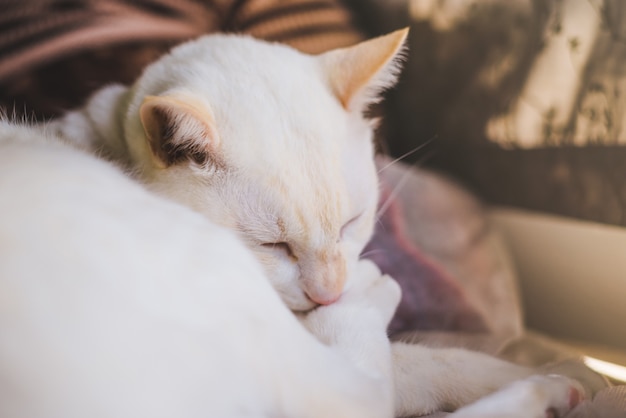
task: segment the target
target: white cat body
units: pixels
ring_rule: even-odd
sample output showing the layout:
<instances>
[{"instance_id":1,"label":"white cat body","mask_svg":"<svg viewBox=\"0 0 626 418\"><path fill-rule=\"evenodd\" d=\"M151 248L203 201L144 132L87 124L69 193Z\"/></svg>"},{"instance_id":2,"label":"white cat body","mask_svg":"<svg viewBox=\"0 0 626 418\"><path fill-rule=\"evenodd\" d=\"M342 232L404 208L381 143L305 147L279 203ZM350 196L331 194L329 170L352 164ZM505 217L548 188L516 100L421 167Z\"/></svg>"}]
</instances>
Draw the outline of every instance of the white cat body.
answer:
<instances>
[{"instance_id":1,"label":"white cat body","mask_svg":"<svg viewBox=\"0 0 626 418\"><path fill-rule=\"evenodd\" d=\"M285 47L236 36L209 36L177 48L149 68L133 87L112 86L96 94L84 108L40 129L0 125L0 200L6 213L0 221L0 387L13 389L0 392L0 415L14 418L151 417L384 417L424 413L462 406L533 372L477 353L394 344L390 347L385 330L401 295L396 283L358 256L373 230L378 193L372 142L372 124L362 114L382 89L394 83L406 31L401 31L345 49L310 57ZM562 380L553 392L558 402L568 398L571 382ZM539 418L554 399L533 400ZM71 148L82 149L123 166L126 175L103 160Z\"/></svg>"},{"instance_id":2,"label":"white cat body","mask_svg":"<svg viewBox=\"0 0 626 418\"><path fill-rule=\"evenodd\" d=\"M168 417L321 416L372 417L392 416L388 343L383 330L399 299L398 286L385 279L390 295L390 306L384 316L374 308L357 309L346 303L329 306L324 310L342 310L346 325L341 334L352 339L366 339L379 357L376 366L361 370L308 333L279 299L256 260L234 234L186 208L153 195L108 164L55 143L41 144L41 135L31 129L0 125L0 196L3 203L3 218L12 220L0 222L0 296L0 416L13 418L128 417ZM309 322L341 331L343 325L321 319L321 312ZM380 276L371 265L364 268L375 281Z\"/></svg>"}]
</instances>

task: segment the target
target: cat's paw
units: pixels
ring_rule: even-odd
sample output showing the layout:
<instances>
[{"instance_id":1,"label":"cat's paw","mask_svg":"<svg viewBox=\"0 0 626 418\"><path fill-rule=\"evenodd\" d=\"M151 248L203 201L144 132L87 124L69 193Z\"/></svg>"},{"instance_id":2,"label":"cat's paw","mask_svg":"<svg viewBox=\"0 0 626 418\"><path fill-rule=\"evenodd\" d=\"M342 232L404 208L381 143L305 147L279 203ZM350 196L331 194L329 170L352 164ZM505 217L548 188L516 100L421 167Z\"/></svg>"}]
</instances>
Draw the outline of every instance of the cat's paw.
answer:
<instances>
[{"instance_id":1,"label":"cat's paw","mask_svg":"<svg viewBox=\"0 0 626 418\"><path fill-rule=\"evenodd\" d=\"M390 277L382 274L376 265L368 260L363 260L350 267L350 285L335 303L319 307L299 317L300 321L310 332L321 340L326 342L340 334L347 328L353 330L356 323L374 333L379 326L384 333L400 301L401 293L399 285Z\"/></svg>"},{"instance_id":2,"label":"cat's paw","mask_svg":"<svg viewBox=\"0 0 626 418\"><path fill-rule=\"evenodd\" d=\"M390 322L396 310L401 298L401 289L397 282L389 276L381 274L379 268L372 262L368 260L361 260L355 265L351 275L351 285L336 303L344 305L358 305L364 308L376 308L381 315L385 324Z\"/></svg>"},{"instance_id":3,"label":"cat's paw","mask_svg":"<svg viewBox=\"0 0 626 418\"><path fill-rule=\"evenodd\" d=\"M554 418L561 417L579 404L585 397L585 390L578 382L569 378L559 375L545 375L541 376L533 376L518 382L512 384L514 390L518 390L524 399L522 403L527 406L537 418Z\"/></svg>"},{"instance_id":4,"label":"cat's paw","mask_svg":"<svg viewBox=\"0 0 626 418\"><path fill-rule=\"evenodd\" d=\"M455 412L450 418L489 418L493 417L506 418L557 418L562 417L585 399L585 389L576 381L560 375L536 375L515 382L500 390L482 399Z\"/></svg>"}]
</instances>

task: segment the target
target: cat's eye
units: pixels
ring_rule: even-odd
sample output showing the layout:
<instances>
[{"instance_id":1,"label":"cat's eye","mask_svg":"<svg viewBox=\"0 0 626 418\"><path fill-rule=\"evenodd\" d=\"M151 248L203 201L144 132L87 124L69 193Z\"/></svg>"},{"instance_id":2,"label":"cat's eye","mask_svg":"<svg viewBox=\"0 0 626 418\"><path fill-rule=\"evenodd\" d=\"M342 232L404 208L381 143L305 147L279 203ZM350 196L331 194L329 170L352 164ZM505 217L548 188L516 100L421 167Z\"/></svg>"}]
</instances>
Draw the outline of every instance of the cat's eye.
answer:
<instances>
[{"instance_id":1,"label":"cat's eye","mask_svg":"<svg viewBox=\"0 0 626 418\"><path fill-rule=\"evenodd\" d=\"M275 250L283 251L290 257L295 257L291 247L287 242L274 242L270 243L265 243L261 244L262 247Z\"/></svg>"},{"instance_id":2,"label":"cat's eye","mask_svg":"<svg viewBox=\"0 0 626 418\"><path fill-rule=\"evenodd\" d=\"M356 223L359 219L361 217L362 213L360 213L352 218L343 225L340 231L340 236L339 240L343 238L347 230Z\"/></svg>"}]
</instances>

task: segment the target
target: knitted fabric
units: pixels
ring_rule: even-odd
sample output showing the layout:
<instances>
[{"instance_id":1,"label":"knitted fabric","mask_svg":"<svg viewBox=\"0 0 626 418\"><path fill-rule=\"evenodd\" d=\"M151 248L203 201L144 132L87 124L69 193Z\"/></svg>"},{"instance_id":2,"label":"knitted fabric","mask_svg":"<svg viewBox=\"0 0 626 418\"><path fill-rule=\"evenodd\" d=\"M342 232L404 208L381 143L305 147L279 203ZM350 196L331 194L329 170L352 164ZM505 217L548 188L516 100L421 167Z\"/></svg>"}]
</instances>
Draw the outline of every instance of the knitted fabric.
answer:
<instances>
[{"instance_id":1,"label":"knitted fabric","mask_svg":"<svg viewBox=\"0 0 626 418\"><path fill-rule=\"evenodd\" d=\"M208 33L219 32L232 32L248 34L262 39L286 43L307 53L318 53L329 49L351 45L359 41L362 37L352 26L349 13L335 0L154 0L128 1L120 0L0 0L0 105L19 114L25 113L38 119L55 116L70 108L81 105L92 92L111 82L132 83L145 67L177 43Z\"/></svg>"}]
</instances>

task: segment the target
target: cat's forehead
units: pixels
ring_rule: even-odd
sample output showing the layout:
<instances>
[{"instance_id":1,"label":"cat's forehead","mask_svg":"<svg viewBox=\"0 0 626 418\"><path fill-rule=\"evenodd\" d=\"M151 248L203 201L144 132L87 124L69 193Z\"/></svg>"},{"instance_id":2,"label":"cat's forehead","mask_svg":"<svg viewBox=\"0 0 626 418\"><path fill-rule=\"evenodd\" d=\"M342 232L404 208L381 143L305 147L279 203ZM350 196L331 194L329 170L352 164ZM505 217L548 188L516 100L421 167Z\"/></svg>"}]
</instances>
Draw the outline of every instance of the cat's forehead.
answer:
<instances>
[{"instance_id":1,"label":"cat's forehead","mask_svg":"<svg viewBox=\"0 0 626 418\"><path fill-rule=\"evenodd\" d=\"M200 93L210 93L217 100L222 99L225 95L250 92L250 89L275 88L279 86L300 85L305 81L312 82L315 78L320 79L318 69L315 63L315 57L300 53L285 45L263 42L244 36L220 35L213 35L203 37L175 48L167 55L150 66L144 74L142 82L148 90L166 90L170 88L189 87Z\"/></svg>"},{"instance_id":2,"label":"cat's forehead","mask_svg":"<svg viewBox=\"0 0 626 418\"><path fill-rule=\"evenodd\" d=\"M317 148L326 146L320 140L327 138L329 142L345 135L345 111L331 90L314 57L302 54L283 45L265 43L245 37L221 36L209 36L174 49L172 53L159 61L146 71L139 84L139 96L156 95L174 91L204 103L205 107L211 110L217 130L225 141L224 147L243 147L245 142L250 142L247 146L255 146L254 141L261 142L267 146L271 141L277 146L288 147L294 145L300 150L311 145L311 140L319 142ZM230 137L235 143L229 143Z\"/></svg>"},{"instance_id":3,"label":"cat's forehead","mask_svg":"<svg viewBox=\"0 0 626 418\"><path fill-rule=\"evenodd\" d=\"M283 191L283 200L277 199L274 206L293 200L293 213L318 210L317 216L325 220L342 216L348 206L343 202L358 199L350 197L345 190L354 190L353 183L370 185L371 157L371 128L358 114L348 112L333 92L315 57L301 54L285 46L264 43L243 37L223 36L211 36L175 49L172 53L147 70L138 86L137 97L175 92L210 111L210 119L219 137L220 160L235 170L244 173L248 183L260 189ZM302 210L295 210L301 204Z\"/></svg>"}]
</instances>

